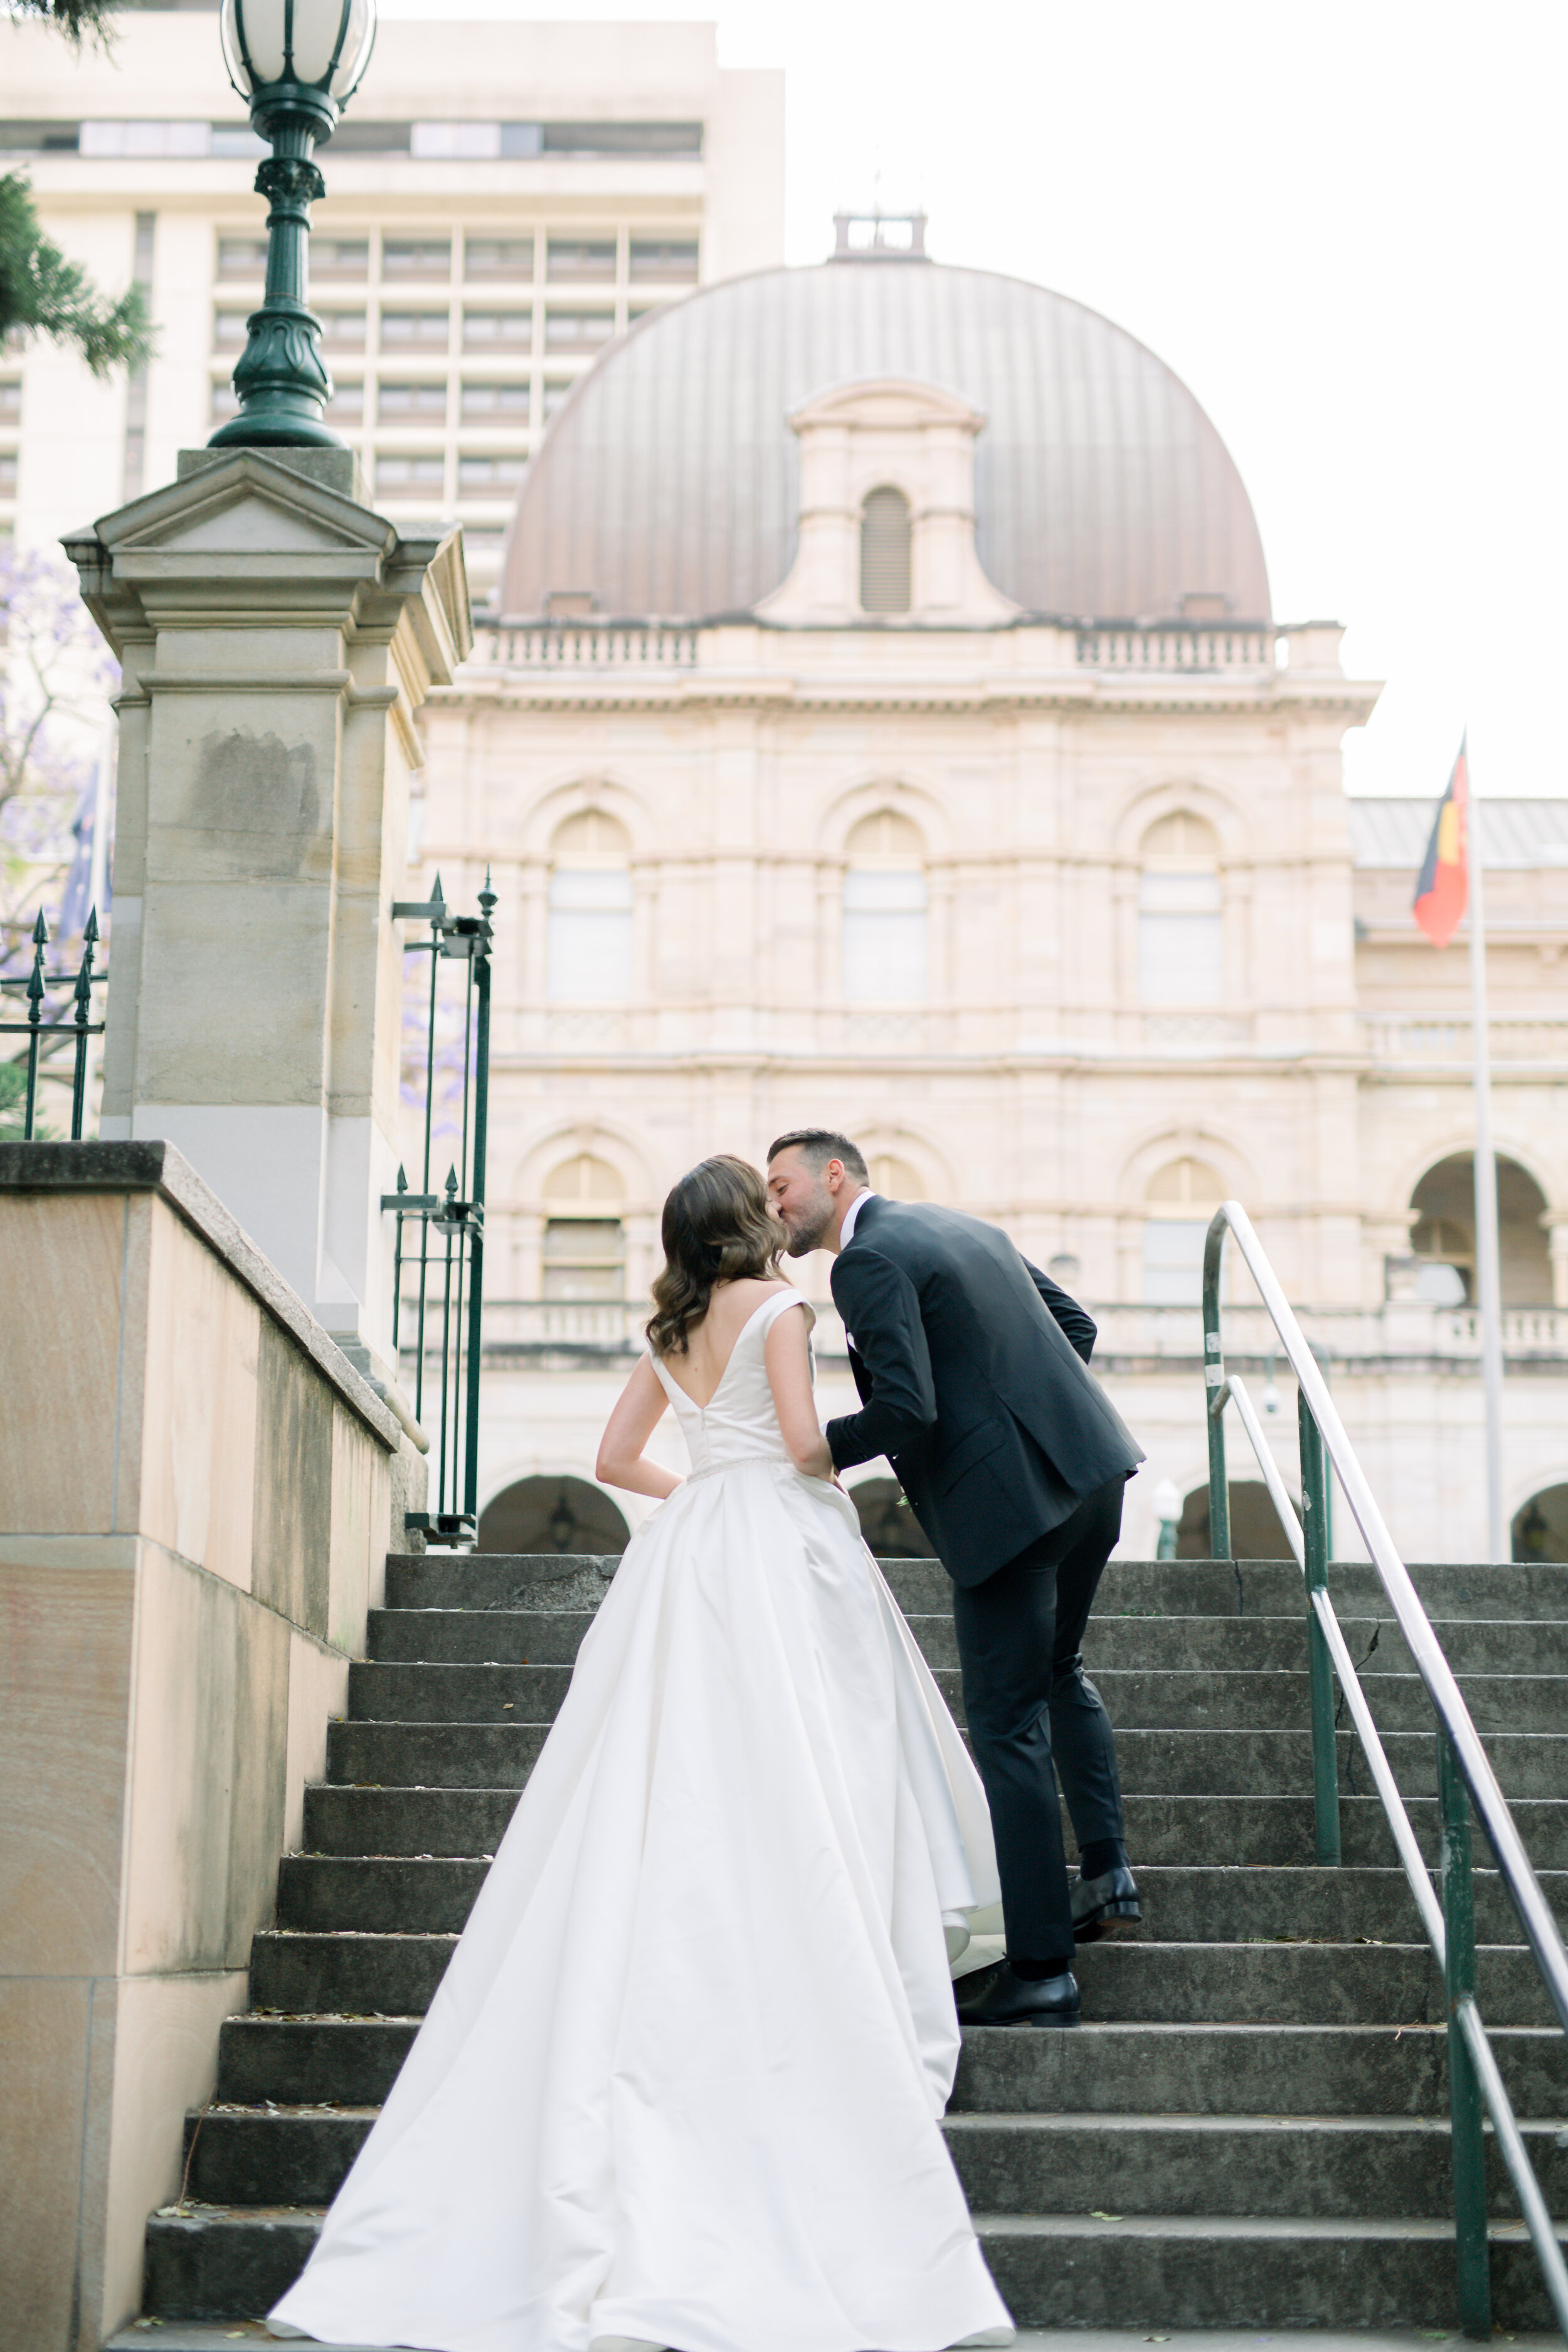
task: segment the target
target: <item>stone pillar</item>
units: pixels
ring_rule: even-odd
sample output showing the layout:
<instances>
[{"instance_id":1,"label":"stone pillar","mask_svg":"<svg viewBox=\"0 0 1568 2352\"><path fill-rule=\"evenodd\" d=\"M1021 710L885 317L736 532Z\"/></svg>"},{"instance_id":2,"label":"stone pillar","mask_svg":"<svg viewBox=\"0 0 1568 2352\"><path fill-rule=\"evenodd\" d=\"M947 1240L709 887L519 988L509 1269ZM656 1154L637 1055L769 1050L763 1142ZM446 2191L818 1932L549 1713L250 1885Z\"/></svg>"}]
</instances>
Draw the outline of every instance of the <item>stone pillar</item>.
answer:
<instances>
[{"instance_id":1,"label":"stone pillar","mask_svg":"<svg viewBox=\"0 0 1568 2352\"><path fill-rule=\"evenodd\" d=\"M1568 1307L1568 1218L1549 1214L1541 1220L1547 1235L1552 1277L1553 1307L1560 1309Z\"/></svg>"},{"instance_id":2,"label":"stone pillar","mask_svg":"<svg viewBox=\"0 0 1568 2352\"><path fill-rule=\"evenodd\" d=\"M424 764L416 716L433 684L447 684L472 643L460 536L407 540L364 505L350 452L244 450L183 452L178 478L65 541L90 610L123 665L114 907L101 1136L174 1141L358 1368L390 1381L391 1224L378 1206L395 1181L402 984L402 944L389 908L405 891L409 777Z\"/></svg>"}]
</instances>

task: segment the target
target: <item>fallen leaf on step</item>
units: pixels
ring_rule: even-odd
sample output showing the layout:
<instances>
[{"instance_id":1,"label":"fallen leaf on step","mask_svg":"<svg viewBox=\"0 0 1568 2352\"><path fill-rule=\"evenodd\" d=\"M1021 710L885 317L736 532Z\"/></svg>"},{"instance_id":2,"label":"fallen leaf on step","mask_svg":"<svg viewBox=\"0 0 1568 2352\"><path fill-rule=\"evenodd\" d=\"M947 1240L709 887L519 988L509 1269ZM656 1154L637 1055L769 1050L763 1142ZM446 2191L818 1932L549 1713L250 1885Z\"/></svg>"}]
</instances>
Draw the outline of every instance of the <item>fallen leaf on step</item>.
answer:
<instances>
[{"instance_id":1,"label":"fallen leaf on step","mask_svg":"<svg viewBox=\"0 0 1568 2352\"><path fill-rule=\"evenodd\" d=\"M1090 2217L1103 2221L1114 2222L1124 2219L1121 2215L1091 2209Z\"/></svg>"}]
</instances>

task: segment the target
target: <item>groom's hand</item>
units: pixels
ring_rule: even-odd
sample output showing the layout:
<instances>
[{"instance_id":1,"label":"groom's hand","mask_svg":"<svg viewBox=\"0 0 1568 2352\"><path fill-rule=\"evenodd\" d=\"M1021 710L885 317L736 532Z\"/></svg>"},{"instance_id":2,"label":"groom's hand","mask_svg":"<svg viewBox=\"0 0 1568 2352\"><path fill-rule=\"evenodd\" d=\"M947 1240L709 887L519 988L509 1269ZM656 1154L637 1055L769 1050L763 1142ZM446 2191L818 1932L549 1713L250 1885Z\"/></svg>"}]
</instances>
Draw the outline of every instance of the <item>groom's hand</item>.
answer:
<instances>
[{"instance_id":1,"label":"groom's hand","mask_svg":"<svg viewBox=\"0 0 1568 2352\"><path fill-rule=\"evenodd\" d=\"M826 1432L835 1466L842 1468L884 1454L890 1456L917 1446L937 1420L936 1393L918 1295L906 1275L873 1247L858 1240L853 1249L837 1256L831 1276L832 1295L868 1377L870 1393L861 1412L828 1422Z\"/></svg>"}]
</instances>

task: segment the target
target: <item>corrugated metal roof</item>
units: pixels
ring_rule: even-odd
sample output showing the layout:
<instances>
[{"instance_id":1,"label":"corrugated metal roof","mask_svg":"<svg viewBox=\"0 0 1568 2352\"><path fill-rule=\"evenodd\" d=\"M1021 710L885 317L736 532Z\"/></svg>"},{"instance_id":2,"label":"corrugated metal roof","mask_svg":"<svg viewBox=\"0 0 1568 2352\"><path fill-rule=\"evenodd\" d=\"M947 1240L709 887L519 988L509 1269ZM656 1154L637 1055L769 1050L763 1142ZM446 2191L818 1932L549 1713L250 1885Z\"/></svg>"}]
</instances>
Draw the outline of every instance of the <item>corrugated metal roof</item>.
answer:
<instances>
[{"instance_id":1,"label":"corrugated metal roof","mask_svg":"<svg viewBox=\"0 0 1568 2352\"><path fill-rule=\"evenodd\" d=\"M1360 867L1418 870L1425 854L1439 796L1430 799L1350 798L1347 803L1354 865ZM1552 846L1568 847L1568 801L1557 799L1489 799L1482 809L1484 859L1488 867L1531 867L1541 862L1541 851Z\"/></svg>"},{"instance_id":2,"label":"corrugated metal roof","mask_svg":"<svg viewBox=\"0 0 1568 2352\"><path fill-rule=\"evenodd\" d=\"M976 446L977 546L995 586L1030 613L1111 620L1177 616L1185 594L1224 594L1237 619L1267 620L1270 604L1261 540L1240 475L1211 422L1176 375L1132 336L1078 303L1026 282L965 268L842 263L761 273L710 288L642 320L584 378L552 423L521 493L502 576L500 607L510 618L541 614L550 593L590 590L605 616L693 619L747 610L781 583L795 555L798 453L786 419L806 399L843 382L903 376L955 390L987 416Z\"/></svg>"}]
</instances>

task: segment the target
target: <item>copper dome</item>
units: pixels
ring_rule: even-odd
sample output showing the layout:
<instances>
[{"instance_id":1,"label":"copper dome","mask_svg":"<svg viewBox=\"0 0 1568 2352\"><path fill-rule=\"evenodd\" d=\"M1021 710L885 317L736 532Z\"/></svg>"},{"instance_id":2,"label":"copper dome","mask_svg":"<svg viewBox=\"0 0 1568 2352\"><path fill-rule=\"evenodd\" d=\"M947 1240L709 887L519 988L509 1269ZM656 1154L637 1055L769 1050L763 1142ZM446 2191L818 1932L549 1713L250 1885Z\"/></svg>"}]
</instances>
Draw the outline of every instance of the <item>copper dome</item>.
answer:
<instances>
[{"instance_id":1,"label":"copper dome","mask_svg":"<svg viewBox=\"0 0 1568 2352\"><path fill-rule=\"evenodd\" d=\"M810 396L848 380L898 375L942 385L964 396L987 417L975 450L976 549L991 582L1028 614L1103 621L1200 616L1265 622L1270 614L1267 571L1255 517L1236 466L1199 403L1166 365L1131 335L1079 303L1017 278L925 262L891 266L844 261L772 270L713 286L644 319L586 374L552 424L520 496L496 601L508 618L539 615L553 598L587 594L604 617L693 620L746 613L782 582L795 555L798 452L787 419Z\"/></svg>"}]
</instances>

